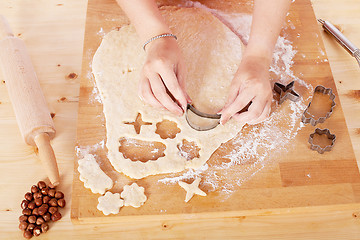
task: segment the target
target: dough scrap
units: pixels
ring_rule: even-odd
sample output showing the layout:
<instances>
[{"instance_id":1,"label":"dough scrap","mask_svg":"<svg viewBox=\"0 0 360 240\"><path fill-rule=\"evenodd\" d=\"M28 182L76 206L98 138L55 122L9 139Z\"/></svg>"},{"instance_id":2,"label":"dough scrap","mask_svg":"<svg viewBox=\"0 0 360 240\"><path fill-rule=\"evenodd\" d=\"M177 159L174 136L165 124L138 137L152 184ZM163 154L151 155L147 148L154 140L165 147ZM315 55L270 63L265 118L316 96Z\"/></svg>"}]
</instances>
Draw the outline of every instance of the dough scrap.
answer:
<instances>
[{"instance_id":1,"label":"dough scrap","mask_svg":"<svg viewBox=\"0 0 360 240\"><path fill-rule=\"evenodd\" d=\"M86 154L82 159L78 160L78 170L80 174L79 178L83 182L85 187L90 189L93 193L97 193L104 194L106 190L111 189L113 185L113 183L112 179L105 174L101 169L96 161L95 157L91 154Z\"/></svg>"},{"instance_id":2,"label":"dough scrap","mask_svg":"<svg viewBox=\"0 0 360 240\"><path fill-rule=\"evenodd\" d=\"M135 208L138 208L144 204L144 203L147 199L146 195L144 193L144 189L143 187L139 187L136 183L131 184L133 185L125 185L121 194L121 198L125 199L124 200L124 205L127 206L131 206Z\"/></svg>"},{"instance_id":3,"label":"dough scrap","mask_svg":"<svg viewBox=\"0 0 360 240\"><path fill-rule=\"evenodd\" d=\"M118 193L112 194L114 193L109 192L105 192L107 193L103 196L101 196L98 198L98 202L97 209L103 212L104 215L114 214L118 214L120 209L124 204L124 202L121 198L120 200L120 194Z\"/></svg>"},{"instance_id":4,"label":"dough scrap","mask_svg":"<svg viewBox=\"0 0 360 240\"><path fill-rule=\"evenodd\" d=\"M193 129L187 124L184 116L178 117L164 110L152 107L142 102L138 96L138 84L142 67L145 60L145 53L133 26L129 25L121 28L117 31L112 31L105 35L100 46L94 55L92 69L103 104L103 109L106 120L108 159L116 170L132 178L139 179L151 175L176 172L180 172L188 168L198 169L209 159L212 154L220 145L236 136L243 126L234 120L230 120L227 124L218 126L212 130L200 132ZM242 43L236 35L215 17L210 13L202 9L196 8L163 7L161 11L172 32L178 37L178 43L182 51L187 68L186 89L196 108L203 112L210 113L215 113L223 107L226 101L229 86L242 58ZM119 140L124 137L145 141L153 141L160 142L166 145L165 156L153 161L142 162L126 159L119 150ZM156 124L165 119L176 122L181 131L174 139L161 139L156 132ZM184 139L195 142L200 148L199 158L188 160L180 155L177 146ZM142 125L140 135L134 131L134 126L123 123L134 121L139 112L144 122L151 122L153 125Z\"/></svg>"},{"instance_id":5,"label":"dough scrap","mask_svg":"<svg viewBox=\"0 0 360 240\"><path fill-rule=\"evenodd\" d=\"M207 194L199 188L199 184L201 180L200 178L196 178L191 184L188 184L184 182L180 181L179 180L179 185L183 188L185 189L186 193L185 202L188 202L194 195L195 194L202 196L206 196Z\"/></svg>"}]
</instances>

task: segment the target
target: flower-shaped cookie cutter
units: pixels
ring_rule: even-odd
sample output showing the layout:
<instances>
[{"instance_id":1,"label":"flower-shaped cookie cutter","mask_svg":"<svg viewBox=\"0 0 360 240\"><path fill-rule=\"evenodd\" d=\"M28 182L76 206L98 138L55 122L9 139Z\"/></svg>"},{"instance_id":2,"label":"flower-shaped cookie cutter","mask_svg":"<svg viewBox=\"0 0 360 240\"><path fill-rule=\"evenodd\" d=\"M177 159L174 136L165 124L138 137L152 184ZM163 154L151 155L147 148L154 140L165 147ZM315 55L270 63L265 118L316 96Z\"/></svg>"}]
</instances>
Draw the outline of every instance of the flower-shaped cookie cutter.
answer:
<instances>
[{"instance_id":1,"label":"flower-shaped cookie cutter","mask_svg":"<svg viewBox=\"0 0 360 240\"><path fill-rule=\"evenodd\" d=\"M300 98L299 94L294 91L293 89L294 85L294 81L293 81L286 85L286 86L280 83L276 82L275 81L274 87L274 91L279 94L279 104L281 104L287 99L288 99L295 102L299 100Z\"/></svg>"},{"instance_id":2,"label":"flower-shaped cookie cutter","mask_svg":"<svg viewBox=\"0 0 360 240\"><path fill-rule=\"evenodd\" d=\"M329 129L324 129L316 128L314 132L315 133L310 134L309 138L310 148L315 151L316 151L321 154L322 154L326 151L331 151L335 143L336 139L336 135L331 133ZM324 147L322 147L313 143L313 141L315 134L320 135L326 134L324 135L326 135L328 139L332 140L331 144Z\"/></svg>"},{"instance_id":3,"label":"flower-shaped cookie cutter","mask_svg":"<svg viewBox=\"0 0 360 240\"><path fill-rule=\"evenodd\" d=\"M308 124L309 123L314 126L319 123L323 123L326 119L330 117L332 113L335 106L336 106L335 99L335 94L333 93L331 88L327 88L321 85L317 85L314 90L314 94L318 92L319 93L321 93L325 95L329 95L329 99L332 101L330 110L326 113L324 117L319 117L316 121L316 119L312 117L314 116L306 117L306 113L307 114L311 115L308 111L312 102L312 99L310 102L304 112L301 120L304 124Z\"/></svg>"}]
</instances>

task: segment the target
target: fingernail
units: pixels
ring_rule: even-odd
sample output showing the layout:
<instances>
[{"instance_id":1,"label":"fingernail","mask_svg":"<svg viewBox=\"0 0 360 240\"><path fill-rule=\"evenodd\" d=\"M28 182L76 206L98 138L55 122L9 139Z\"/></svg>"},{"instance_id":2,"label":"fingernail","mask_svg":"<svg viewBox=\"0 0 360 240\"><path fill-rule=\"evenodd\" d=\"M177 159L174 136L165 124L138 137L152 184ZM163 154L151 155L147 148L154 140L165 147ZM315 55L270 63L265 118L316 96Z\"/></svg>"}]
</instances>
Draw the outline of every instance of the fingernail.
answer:
<instances>
[{"instance_id":1,"label":"fingernail","mask_svg":"<svg viewBox=\"0 0 360 240\"><path fill-rule=\"evenodd\" d=\"M227 122L222 119L220 119L220 124L223 125Z\"/></svg>"}]
</instances>

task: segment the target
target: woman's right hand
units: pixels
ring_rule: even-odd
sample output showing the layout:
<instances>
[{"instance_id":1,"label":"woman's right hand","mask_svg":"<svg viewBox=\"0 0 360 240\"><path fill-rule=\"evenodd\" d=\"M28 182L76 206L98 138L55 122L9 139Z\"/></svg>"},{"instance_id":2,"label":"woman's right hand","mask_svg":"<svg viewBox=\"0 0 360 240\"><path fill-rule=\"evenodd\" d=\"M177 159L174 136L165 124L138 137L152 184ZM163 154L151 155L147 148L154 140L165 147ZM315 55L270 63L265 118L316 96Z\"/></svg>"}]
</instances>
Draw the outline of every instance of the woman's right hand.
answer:
<instances>
[{"instance_id":1,"label":"woman's right hand","mask_svg":"<svg viewBox=\"0 0 360 240\"><path fill-rule=\"evenodd\" d=\"M186 72L183 57L178 45L175 39L171 37L165 37L154 40L146 46L146 51L147 55L145 63L143 67L139 87L139 96L144 101L155 107L164 108L173 113L180 116L183 114L190 99L185 90L185 82Z\"/></svg>"}]
</instances>

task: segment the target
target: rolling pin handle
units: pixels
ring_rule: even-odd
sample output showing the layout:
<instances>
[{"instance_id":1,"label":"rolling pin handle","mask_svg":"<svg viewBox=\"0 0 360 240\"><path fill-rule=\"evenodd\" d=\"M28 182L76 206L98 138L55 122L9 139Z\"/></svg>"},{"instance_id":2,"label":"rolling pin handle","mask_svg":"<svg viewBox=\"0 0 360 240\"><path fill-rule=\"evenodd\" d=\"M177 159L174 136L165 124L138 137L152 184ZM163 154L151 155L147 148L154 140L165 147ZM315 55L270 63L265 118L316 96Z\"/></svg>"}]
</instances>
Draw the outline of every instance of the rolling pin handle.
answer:
<instances>
[{"instance_id":1,"label":"rolling pin handle","mask_svg":"<svg viewBox=\"0 0 360 240\"><path fill-rule=\"evenodd\" d=\"M1 15L0 16L0 40L2 40L7 37L14 37L13 33L6 19Z\"/></svg>"},{"instance_id":2,"label":"rolling pin handle","mask_svg":"<svg viewBox=\"0 0 360 240\"><path fill-rule=\"evenodd\" d=\"M59 173L57 164L54 152L50 143L50 138L48 134L46 133L41 133L36 136L35 136L34 140L38 149L39 153L39 157L45 167L49 179L52 185L55 186L59 185L60 181Z\"/></svg>"}]
</instances>

